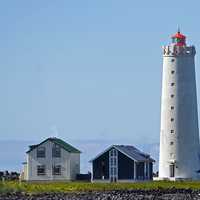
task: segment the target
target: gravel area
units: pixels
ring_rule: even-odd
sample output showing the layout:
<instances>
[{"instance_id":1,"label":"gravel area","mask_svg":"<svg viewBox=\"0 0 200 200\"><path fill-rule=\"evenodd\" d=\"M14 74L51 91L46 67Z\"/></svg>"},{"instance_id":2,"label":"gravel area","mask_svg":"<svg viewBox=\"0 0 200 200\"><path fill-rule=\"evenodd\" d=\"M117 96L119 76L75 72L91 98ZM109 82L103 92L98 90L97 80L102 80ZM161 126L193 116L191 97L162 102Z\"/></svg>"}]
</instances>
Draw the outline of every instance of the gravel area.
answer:
<instances>
[{"instance_id":1,"label":"gravel area","mask_svg":"<svg viewBox=\"0 0 200 200\"><path fill-rule=\"evenodd\" d=\"M22 193L14 193L0 194L0 200L158 200L195 200L199 199L200 200L200 191L195 191L188 189L159 189L155 190L128 190L97 192L88 192L66 193L49 193L30 195Z\"/></svg>"}]
</instances>

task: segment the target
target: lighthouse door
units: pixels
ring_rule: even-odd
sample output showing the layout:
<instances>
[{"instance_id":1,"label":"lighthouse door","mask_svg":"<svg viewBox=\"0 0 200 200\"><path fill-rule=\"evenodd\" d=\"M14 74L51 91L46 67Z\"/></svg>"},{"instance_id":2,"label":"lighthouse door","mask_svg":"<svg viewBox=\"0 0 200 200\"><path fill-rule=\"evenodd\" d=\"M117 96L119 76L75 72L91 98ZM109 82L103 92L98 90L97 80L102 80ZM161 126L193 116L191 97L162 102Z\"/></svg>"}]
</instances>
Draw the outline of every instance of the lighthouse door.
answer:
<instances>
[{"instance_id":1,"label":"lighthouse door","mask_svg":"<svg viewBox=\"0 0 200 200\"><path fill-rule=\"evenodd\" d=\"M175 164L170 164L169 168L170 172L170 177L174 177L175 175Z\"/></svg>"}]
</instances>

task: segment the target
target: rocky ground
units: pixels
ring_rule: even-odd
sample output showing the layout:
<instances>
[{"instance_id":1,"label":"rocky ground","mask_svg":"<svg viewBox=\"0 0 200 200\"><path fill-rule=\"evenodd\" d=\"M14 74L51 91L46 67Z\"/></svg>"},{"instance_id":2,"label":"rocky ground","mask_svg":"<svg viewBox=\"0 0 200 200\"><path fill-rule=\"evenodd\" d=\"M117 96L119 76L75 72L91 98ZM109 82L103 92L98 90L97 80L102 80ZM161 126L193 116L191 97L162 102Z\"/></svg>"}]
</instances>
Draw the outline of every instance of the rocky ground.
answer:
<instances>
[{"instance_id":1,"label":"rocky ground","mask_svg":"<svg viewBox=\"0 0 200 200\"><path fill-rule=\"evenodd\" d=\"M145 190L128 190L97 192L88 192L66 193L49 193L30 195L22 193L14 193L0 194L0 200L158 200L196 200L200 199L200 191L195 191L188 189L177 189L173 188L171 189L167 189Z\"/></svg>"}]
</instances>

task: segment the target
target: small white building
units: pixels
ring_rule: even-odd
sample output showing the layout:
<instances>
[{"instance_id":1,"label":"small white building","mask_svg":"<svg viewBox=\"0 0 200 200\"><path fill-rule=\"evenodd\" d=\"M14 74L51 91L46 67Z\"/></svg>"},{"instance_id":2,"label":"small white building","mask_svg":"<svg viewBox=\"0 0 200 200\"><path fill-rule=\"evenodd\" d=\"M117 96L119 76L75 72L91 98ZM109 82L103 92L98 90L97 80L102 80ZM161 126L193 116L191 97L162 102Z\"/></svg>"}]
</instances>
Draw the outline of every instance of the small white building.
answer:
<instances>
[{"instance_id":1,"label":"small white building","mask_svg":"<svg viewBox=\"0 0 200 200\"><path fill-rule=\"evenodd\" d=\"M23 163L24 165L24 169L21 175L21 179L27 181L68 181L76 179L76 175L80 173L80 151L74 147L62 140L54 137L55 138L49 138L38 144L29 146L30 149L26 152L27 154L27 162Z\"/></svg>"}]
</instances>

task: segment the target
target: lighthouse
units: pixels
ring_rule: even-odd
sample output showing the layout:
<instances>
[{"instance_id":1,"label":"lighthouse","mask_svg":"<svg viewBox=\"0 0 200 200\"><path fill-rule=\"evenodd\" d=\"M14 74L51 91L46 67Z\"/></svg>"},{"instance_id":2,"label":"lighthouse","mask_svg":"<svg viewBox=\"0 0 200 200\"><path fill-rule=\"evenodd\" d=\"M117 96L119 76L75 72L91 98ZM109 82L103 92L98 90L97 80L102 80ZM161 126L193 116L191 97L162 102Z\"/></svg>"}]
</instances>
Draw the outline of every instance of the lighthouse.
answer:
<instances>
[{"instance_id":1,"label":"lighthouse","mask_svg":"<svg viewBox=\"0 0 200 200\"><path fill-rule=\"evenodd\" d=\"M188 46L186 43L186 35L181 34L179 30L176 34L172 36L172 43L163 47L163 65L162 86L161 109L160 147L159 164L159 179L179 180L180 179L191 179L195 180L200 178L200 159L199 134L198 121L197 98L196 90L195 69L195 62L194 58L196 53L194 46Z\"/></svg>"}]
</instances>

